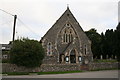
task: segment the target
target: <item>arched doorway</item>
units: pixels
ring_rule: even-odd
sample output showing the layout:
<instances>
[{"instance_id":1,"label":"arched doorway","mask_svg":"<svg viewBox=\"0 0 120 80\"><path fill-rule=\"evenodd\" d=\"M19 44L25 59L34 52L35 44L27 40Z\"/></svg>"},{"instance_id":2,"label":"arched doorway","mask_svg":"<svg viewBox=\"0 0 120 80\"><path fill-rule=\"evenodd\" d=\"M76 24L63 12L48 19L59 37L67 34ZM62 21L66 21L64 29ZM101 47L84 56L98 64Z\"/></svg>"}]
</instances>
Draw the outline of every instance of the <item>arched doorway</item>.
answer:
<instances>
[{"instance_id":1,"label":"arched doorway","mask_svg":"<svg viewBox=\"0 0 120 80\"><path fill-rule=\"evenodd\" d=\"M70 52L70 62L72 63L76 63L76 54L75 56L76 52L77 51L73 50Z\"/></svg>"}]
</instances>

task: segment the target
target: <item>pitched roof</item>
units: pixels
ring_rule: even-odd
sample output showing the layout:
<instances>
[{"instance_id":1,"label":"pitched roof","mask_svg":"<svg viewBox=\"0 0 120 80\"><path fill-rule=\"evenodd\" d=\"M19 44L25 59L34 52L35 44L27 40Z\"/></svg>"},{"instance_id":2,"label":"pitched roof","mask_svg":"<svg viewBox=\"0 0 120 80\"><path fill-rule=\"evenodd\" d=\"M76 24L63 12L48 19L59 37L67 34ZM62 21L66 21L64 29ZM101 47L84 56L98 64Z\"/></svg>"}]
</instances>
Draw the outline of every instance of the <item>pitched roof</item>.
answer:
<instances>
[{"instance_id":1,"label":"pitched roof","mask_svg":"<svg viewBox=\"0 0 120 80\"><path fill-rule=\"evenodd\" d=\"M12 45L6 44L2 44L2 50L10 50L11 46Z\"/></svg>"},{"instance_id":2,"label":"pitched roof","mask_svg":"<svg viewBox=\"0 0 120 80\"><path fill-rule=\"evenodd\" d=\"M47 38L48 36L50 40L54 40L52 38L54 37L55 40L57 36L54 34L56 34L62 29L62 25L63 27L64 25L67 21L72 23L72 24L74 28L74 30L75 28L77 32L81 38L87 38L83 40L89 40L87 36L86 35L78 22L70 10L68 6L66 10L62 15L55 23L47 32L42 38L43 40L46 36ZM81 36L85 35L84 36L84 37ZM52 36L53 37L51 37L51 36ZM49 36L50 36L50 37L49 37Z\"/></svg>"}]
</instances>

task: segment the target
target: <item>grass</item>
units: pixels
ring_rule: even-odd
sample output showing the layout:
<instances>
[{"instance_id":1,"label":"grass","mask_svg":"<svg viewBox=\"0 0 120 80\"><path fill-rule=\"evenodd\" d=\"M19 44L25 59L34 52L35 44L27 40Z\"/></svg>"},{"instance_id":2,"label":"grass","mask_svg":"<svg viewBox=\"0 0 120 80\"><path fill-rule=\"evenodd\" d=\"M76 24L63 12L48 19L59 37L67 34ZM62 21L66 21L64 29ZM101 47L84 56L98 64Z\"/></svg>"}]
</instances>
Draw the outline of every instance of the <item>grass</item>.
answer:
<instances>
[{"instance_id":1,"label":"grass","mask_svg":"<svg viewBox=\"0 0 120 80\"><path fill-rule=\"evenodd\" d=\"M59 71L61 72L57 71L59 72L9 72L3 73L1 74L14 75L26 75L35 74L39 75L48 74L60 74L71 73L75 73L84 72L82 71Z\"/></svg>"},{"instance_id":2,"label":"grass","mask_svg":"<svg viewBox=\"0 0 120 80\"><path fill-rule=\"evenodd\" d=\"M7 73L2 73L4 76L4 74L11 75L29 75L29 72L5 72Z\"/></svg>"}]
</instances>

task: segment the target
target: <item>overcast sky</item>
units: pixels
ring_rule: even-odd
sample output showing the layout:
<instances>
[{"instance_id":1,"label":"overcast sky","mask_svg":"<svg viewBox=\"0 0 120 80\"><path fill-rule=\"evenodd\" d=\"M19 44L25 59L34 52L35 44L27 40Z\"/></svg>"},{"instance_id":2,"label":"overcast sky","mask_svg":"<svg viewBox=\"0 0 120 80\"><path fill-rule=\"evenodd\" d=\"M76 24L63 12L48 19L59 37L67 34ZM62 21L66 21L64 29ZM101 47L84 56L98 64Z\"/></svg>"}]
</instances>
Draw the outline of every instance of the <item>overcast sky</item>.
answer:
<instances>
[{"instance_id":1,"label":"overcast sky","mask_svg":"<svg viewBox=\"0 0 120 80\"><path fill-rule=\"evenodd\" d=\"M64 12L67 8L67 4L69 4L69 7L71 11L85 32L92 28L96 28L99 33L107 31L105 30L108 29L115 29L118 23L118 1L120 0L0 0L0 9L4 10L14 15L16 14L18 16L17 20L16 29L16 34L15 39L17 39L19 37L27 37L31 39L40 40L43 35L49 30L56 21ZM10 43L8 42L12 40L13 25L13 21L14 17L0 10L0 43Z\"/></svg>"}]
</instances>

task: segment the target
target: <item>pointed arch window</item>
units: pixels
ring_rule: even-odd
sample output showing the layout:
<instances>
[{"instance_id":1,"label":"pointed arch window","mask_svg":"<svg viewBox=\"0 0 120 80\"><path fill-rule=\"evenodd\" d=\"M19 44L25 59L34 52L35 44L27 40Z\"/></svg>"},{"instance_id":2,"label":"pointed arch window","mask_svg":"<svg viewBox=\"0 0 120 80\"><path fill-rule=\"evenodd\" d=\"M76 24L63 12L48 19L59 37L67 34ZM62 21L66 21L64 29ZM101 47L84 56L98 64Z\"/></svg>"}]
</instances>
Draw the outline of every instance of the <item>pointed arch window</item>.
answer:
<instances>
[{"instance_id":1,"label":"pointed arch window","mask_svg":"<svg viewBox=\"0 0 120 80\"><path fill-rule=\"evenodd\" d=\"M47 46L47 55L52 55L53 51L52 48L52 44L49 42Z\"/></svg>"},{"instance_id":2,"label":"pointed arch window","mask_svg":"<svg viewBox=\"0 0 120 80\"><path fill-rule=\"evenodd\" d=\"M87 53L87 46L85 44L85 56Z\"/></svg>"},{"instance_id":3,"label":"pointed arch window","mask_svg":"<svg viewBox=\"0 0 120 80\"><path fill-rule=\"evenodd\" d=\"M69 28L71 27L66 27L63 31L63 43L69 43L73 41L73 29ZM70 24L67 24L67 26L70 26Z\"/></svg>"}]
</instances>

